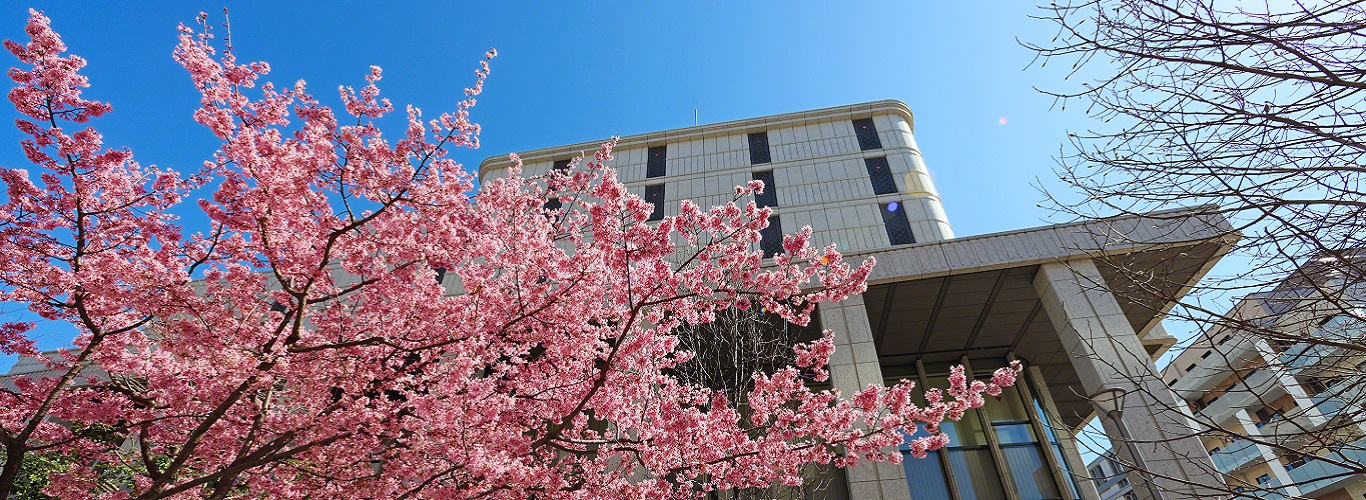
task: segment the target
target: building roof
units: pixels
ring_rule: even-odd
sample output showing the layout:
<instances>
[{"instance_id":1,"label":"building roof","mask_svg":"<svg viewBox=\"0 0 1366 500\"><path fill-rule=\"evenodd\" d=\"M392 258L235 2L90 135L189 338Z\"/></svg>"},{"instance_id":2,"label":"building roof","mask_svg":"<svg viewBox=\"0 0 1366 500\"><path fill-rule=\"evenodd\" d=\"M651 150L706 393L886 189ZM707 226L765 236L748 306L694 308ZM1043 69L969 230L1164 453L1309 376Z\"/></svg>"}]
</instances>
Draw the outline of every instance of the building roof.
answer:
<instances>
[{"instance_id":1,"label":"building roof","mask_svg":"<svg viewBox=\"0 0 1366 500\"><path fill-rule=\"evenodd\" d=\"M828 121L834 118L890 113L902 115L914 130L914 121L912 112L906 104L897 100L881 100L869 102L752 118L624 136L618 138L617 149L657 145L667 142L676 142L718 136L756 132L809 121ZM519 152L519 157L525 162L547 161L595 151L609 139L604 139ZM491 171L510 167L511 163L507 155L486 157L480 164L479 174L480 180Z\"/></svg>"}]
</instances>

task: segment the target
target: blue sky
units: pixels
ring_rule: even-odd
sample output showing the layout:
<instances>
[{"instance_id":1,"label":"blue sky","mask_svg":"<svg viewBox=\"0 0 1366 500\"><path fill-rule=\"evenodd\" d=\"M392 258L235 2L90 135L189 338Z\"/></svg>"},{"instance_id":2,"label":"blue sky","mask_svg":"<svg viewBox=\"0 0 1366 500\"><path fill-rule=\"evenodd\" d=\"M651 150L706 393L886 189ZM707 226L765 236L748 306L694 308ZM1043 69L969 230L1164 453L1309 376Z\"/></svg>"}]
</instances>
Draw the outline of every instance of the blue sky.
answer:
<instances>
[{"instance_id":1,"label":"blue sky","mask_svg":"<svg viewBox=\"0 0 1366 500\"><path fill-rule=\"evenodd\" d=\"M89 60L90 96L113 102L114 112L96 122L110 147L130 147L141 162L190 171L210 155L218 143L190 118L198 99L184 71L170 59L178 23L191 23L201 9L219 24L224 4L230 9L233 40L240 59L269 61L275 82L308 81L314 94L335 105L337 85L360 86L371 64L385 68L382 90L396 105L415 104L431 116L452 108L486 48L495 47L501 52L473 118L484 126L482 150L455 153L471 169L484 157L515 151L693 125L695 111L705 123L883 99L901 99L915 111L915 132L957 235L964 236L1062 222L1036 206L1043 198L1034 183L1057 188L1050 171L1068 130L1081 130L1093 124L1078 109L1050 110L1053 101L1032 89L1060 85L1062 76L1053 69L1025 69L1033 56L1016 39L1045 41L1053 35L1047 23L1027 18L1037 10L1028 2L982 2L967 8L956 2L837 2L613 3L590 6L508 2L466 5L449 2L421 2L382 8L373 3L220 1L216 2L38 2L73 51ZM23 40L26 8L11 3L0 10L0 38ZM0 134L0 165L25 166L15 129ZM56 330L40 335L45 349L65 344L70 334ZM5 306L7 317L33 315Z\"/></svg>"}]
</instances>

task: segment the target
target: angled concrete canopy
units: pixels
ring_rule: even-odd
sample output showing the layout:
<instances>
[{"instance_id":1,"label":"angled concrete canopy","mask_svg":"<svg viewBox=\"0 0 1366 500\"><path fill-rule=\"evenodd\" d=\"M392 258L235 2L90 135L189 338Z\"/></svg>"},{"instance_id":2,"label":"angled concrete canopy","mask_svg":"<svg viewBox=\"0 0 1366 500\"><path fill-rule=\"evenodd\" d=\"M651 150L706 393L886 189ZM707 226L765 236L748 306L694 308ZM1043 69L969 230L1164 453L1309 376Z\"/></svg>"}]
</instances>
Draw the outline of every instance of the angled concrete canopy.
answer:
<instances>
[{"instance_id":1,"label":"angled concrete canopy","mask_svg":"<svg viewBox=\"0 0 1366 500\"><path fill-rule=\"evenodd\" d=\"M1005 357L1010 353L1040 368L1066 424L1076 428L1088 419L1093 412L1033 282L1041 264L1093 258L1110 291L1114 292L1127 319L1154 361L1176 341L1159 326L1163 315L1225 254L1236 240L1227 221L1219 216L1189 215L1189 211L1175 210L1142 217L1125 217L1105 221L1057 225L947 240L868 253L879 260L864 298L880 362L885 367L923 363L954 363L963 358ZM1161 277L1137 284L1132 280L1135 276Z\"/></svg>"}]
</instances>

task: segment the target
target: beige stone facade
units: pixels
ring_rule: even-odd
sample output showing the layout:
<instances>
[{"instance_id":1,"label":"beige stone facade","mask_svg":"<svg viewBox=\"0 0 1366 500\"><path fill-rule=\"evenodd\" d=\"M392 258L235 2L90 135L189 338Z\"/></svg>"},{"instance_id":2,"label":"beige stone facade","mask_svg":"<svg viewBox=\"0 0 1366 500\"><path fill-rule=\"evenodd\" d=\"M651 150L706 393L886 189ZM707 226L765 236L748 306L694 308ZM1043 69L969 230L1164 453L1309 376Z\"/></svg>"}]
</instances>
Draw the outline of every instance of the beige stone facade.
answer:
<instances>
[{"instance_id":1,"label":"beige stone facade","mask_svg":"<svg viewBox=\"0 0 1366 500\"><path fill-rule=\"evenodd\" d=\"M1200 279L1231 245L1228 223L1221 218L1173 212L1085 224L1054 225L971 237L955 237L915 138L911 109L897 100L866 103L621 137L613 164L629 187L649 200L662 189L663 215L677 213L679 200L691 199L704 207L730 201L734 187L771 172L777 204L772 204L784 233L811 225L815 244L835 243L854 262L873 256L878 262L866 293L819 308L818 322L837 332L839 347L832 365L833 385L842 391L909 378L934 387L952 364L963 364L979 375L1018 359L1028 367L1022 382L997 401L946 428L954 443L924 460L909 459L904 465L864 464L845 471L831 487L800 495L815 498L954 499L1100 499L1082 464L1073 435L1096 414L1087 396L1105 388L1121 387L1137 395L1127 399L1124 419L1137 440L1164 440L1173 446L1136 447L1142 461L1166 478L1157 480L1167 499L1203 497L1220 483L1199 440L1179 436L1177 418L1155 411L1143 392L1169 396L1152 362L1175 342L1161 327L1163 309L1111 294L1107 285L1124 286L1115 266L1163 273L1167 281L1188 285ZM523 152L524 174L537 175L578 154L597 150L598 141ZM503 174L509 163L505 157L485 159L479 173L484 180ZM664 155L663 169L649 164L656 152ZM1108 433L1120 429L1107 421ZM1153 384L1159 391L1139 391Z\"/></svg>"}]
</instances>

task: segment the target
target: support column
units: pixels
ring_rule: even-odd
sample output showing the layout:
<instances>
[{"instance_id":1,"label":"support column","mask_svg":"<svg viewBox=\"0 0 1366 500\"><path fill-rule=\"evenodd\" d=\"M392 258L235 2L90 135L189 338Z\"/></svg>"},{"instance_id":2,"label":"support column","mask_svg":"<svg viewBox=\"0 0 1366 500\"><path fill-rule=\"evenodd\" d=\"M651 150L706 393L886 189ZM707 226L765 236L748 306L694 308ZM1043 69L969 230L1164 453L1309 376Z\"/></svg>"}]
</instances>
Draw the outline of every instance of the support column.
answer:
<instances>
[{"instance_id":1,"label":"support column","mask_svg":"<svg viewBox=\"0 0 1366 500\"><path fill-rule=\"evenodd\" d=\"M1254 443L1255 447L1259 452L1264 460L1271 464L1271 474L1282 485L1288 485L1281 488L1285 494L1291 497L1297 497L1301 494L1297 487L1293 486L1294 482L1290 477L1284 467L1282 461L1278 458L1273 449L1268 446ZM1256 423L1246 409L1239 409L1233 414L1248 437L1259 440L1263 437L1256 426Z\"/></svg>"},{"instance_id":2,"label":"support column","mask_svg":"<svg viewBox=\"0 0 1366 500\"><path fill-rule=\"evenodd\" d=\"M1156 478L1156 486L1168 500L1195 499L1217 495L1224 487L1208 454L1176 409L1176 404L1115 298L1107 289L1102 275L1090 259L1040 265L1034 284L1085 391L1091 394L1108 387L1122 387L1128 392L1123 409L1123 420L1136 450L1149 473ZM1107 434L1116 447L1117 456L1129 464L1135 463L1118 427L1108 417L1100 416ZM1143 478L1138 474L1130 474L1138 498L1152 500Z\"/></svg>"},{"instance_id":3,"label":"support column","mask_svg":"<svg viewBox=\"0 0 1366 500\"><path fill-rule=\"evenodd\" d=\"M1278 367L1279 354L1275 352L1265 340L1256 339L1254 344L1259 354L1265 362L1266 370L1271 371L1276 380L1294 400L1297 408L1282 412L1282 418L1288 419L1295 418L1302 415L1309 420L1308 425L1313 428L1323 424L1328 416L1323 414L1310 397L1308 393L1289 372L1288 370ZM1263 394L1256 394L1261 401Z\"/></svg>"},{"instance_id":4,"label":"support column","mask_svg":"<svg viewBox=\"0 0 1366 500\"><path fill-rule=\"evenodd\" d=\"M834 331L836 348L830 362L830 373L833 386L847 397L861 390L869 384L883 385L883 380L869 319L862 295L858 294L834 304L821 304L817 309L823 327ZM860 462L857 466L845 470L851 498L865 499L910 500L904 470L900 464Z\"/></svg>"}]
</instances>

